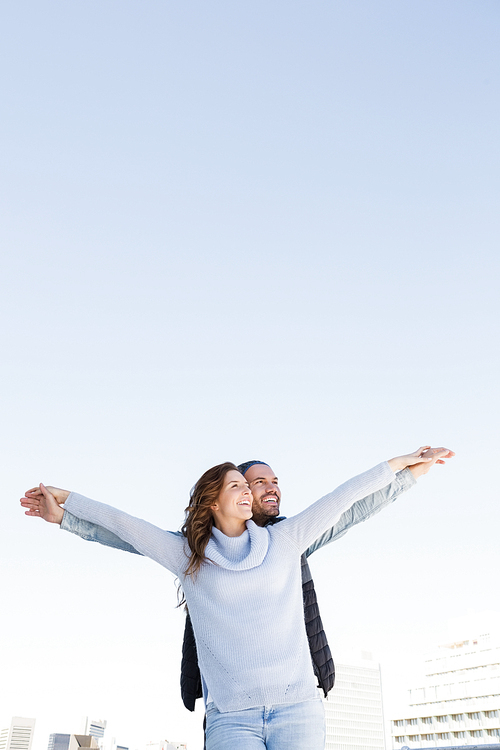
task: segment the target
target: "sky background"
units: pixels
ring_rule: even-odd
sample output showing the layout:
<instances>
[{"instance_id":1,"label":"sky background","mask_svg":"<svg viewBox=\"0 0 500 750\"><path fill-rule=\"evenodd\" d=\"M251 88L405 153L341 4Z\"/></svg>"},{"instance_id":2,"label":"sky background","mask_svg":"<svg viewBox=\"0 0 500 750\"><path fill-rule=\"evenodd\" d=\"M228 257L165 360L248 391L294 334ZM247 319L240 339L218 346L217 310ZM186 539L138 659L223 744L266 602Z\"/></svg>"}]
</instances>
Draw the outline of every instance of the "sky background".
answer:
<instances>
[{"instance_id":1,"label":"sky background","mask_svg":"<svg viewBox=\"0 0 500 750\"><path fill-rule=\"evenodd\" d=\"M0 8L2 90L1 143L1 469L4 518L0 534L3 615L0 626L0 721L6 726L13 714L38 718L33 750L45 750L50 732L78 732L82 716L108 719L107 735L133 750L158 739L187 741L189 750L201 750L201 715L185 712L178 691L182 620L171 575L150 561L91 545L38 520L23 517L17 498L40 480L103 500L169 529L179 528L191 485L213 463L258 458L270 462L281 480L284 513L291 515L357 472L426 443L451 447L458 455L445 467L437 467L394 505L310 560L334 656L350 648L369 650L382 662L387 716L400 698L418 654L441 638L447 619L486 608L498 610L499 439L498 348L500 237L500 6L497 1L369 1L139 2L36 2L7 0ZM279 624L271 623L263 638L279 638Z\"/></svg>"}]
</instances>

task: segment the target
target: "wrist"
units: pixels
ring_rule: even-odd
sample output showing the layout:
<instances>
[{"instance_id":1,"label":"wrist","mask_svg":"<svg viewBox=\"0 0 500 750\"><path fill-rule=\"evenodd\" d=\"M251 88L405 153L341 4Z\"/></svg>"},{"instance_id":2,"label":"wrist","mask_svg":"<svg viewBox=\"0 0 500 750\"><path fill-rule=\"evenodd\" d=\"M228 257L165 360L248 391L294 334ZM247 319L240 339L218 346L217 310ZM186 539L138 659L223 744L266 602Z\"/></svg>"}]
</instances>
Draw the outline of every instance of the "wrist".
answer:
<instances>
[{"instance_id":1,"label":"wrist","mask_svg":"<svg viewBox=\"0 0 500 750\"><path fill-rule=\"evenodd\" d=\"M58 489L57 491L52 490L52 493L58 505L60 506L64 505L64 504L71 493L71 491L62 490Z\"/></svg>"},{"instance_id":2,"label":"wrist","mask_svg":"<svg viewBox=\"0 0 500 750\"><path fill-rule=\"evenodd\" d=\"M402 470L406 467L406 463L403 462L402 457L398 457L390 459L387 462L392 471L395 473Z\"/></svg>"}]
</instances>

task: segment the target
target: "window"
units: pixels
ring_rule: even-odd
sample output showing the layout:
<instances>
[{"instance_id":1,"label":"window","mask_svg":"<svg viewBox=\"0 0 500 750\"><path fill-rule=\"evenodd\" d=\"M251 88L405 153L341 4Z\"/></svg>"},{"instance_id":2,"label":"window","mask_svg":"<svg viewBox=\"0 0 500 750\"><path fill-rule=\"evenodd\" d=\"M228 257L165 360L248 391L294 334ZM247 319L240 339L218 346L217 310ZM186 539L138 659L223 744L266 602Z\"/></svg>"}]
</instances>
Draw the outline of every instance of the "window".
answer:
<instances>
[{"instance_id":1,"label":"window","mask_svg":"<svg viewBox=\"0 0 500 750\"><path fill-rule=\"evenodd\" d=\"M467 716L469 719L474 720L478 720L480 719L480 715L479 712L474 712L472 713L468 713Z\"/></svg>"},{"instance_id":2,"label":"window","mask_svg":"<svg viewBox=\"0 0 500 750\"><path fill-rule=\"evenodd\" d=\"M404 721L402 720L398 720L394 721L394 726L397 727L403 727L404 723Z\"/></svg>"},{"instance_id":3,"label":"window","mask_svg":"<svg viewBox=\"0 0 500 750\"><path fill-rule=\"evenodd\" d=\"M489 711L485 711L485 717L490 718L494 718L498 717L498 711L496 710L493 710Z\"/></svg>"},{"instance_id":4,"label":"window","mask_svg":"<svg viewBox=\"0 0 500 750\"><path fill-rule=\"evenodd\" d=\"M500 737L500 729L496 728L495 729L491 729L487 730L487 734L490 736L495 737Z\"/></svg>"},{"instance_id":5,"label":"window","mask_svg":"<svg viewBox=\"0 0 500 750\"><path fill-rule=\"evenodd\" d=\"M445 732L446 733L439 733L437 736L438 740L442 740L449 739L450 736L449 733Z\"/></svg>"},{"instance_id":6,"label":"window","mask_svg":"<svg viewBox=\"0 0 500 750\"><path fill-rule=\"evenodd\" d=\"M438 716L437 719L438 722L442 723L446 723L447 721L447 716Z\"/></svg>"},{"instance_id":7,"label":"window","mask_svg":"<svg viewBox=\"0 0 500 750\"><path fill-rule=\"evenodd\" d=\"M425 741L433 740L433 734L423 734L421 737L422 740L427 740Z\"/></svg>"},{"instance_id":8,"label":"window","mask_svg":"<svg viewBox=\"0 0 500 750\"><path fill-rule=\"evenodd\" d=\"M464 719L463 714L455 714L453 715L452 716L452 720L456 721L460 721Z\"/></svg>"},{"instance_id":9,"label":"window","mask_svg":"<svg viewBox=\"0 0 500 750\"><path fill-rule=\"evenodd\" d=\"M396 736L395 738L395 742L397 743L401 743L401 745L404 741L404 736Z\"/></svg>"},{"instance_id":10,"label":"window","mask_svg":"<svg viewBox=\"0 0 500 750\"><path fill-rule=\"evenodd\" d=\"M417 725L417 720L416 718L412 718L412 719L407 720L407 724L414 726Z\"/></svg>"},{"instance_id":11,"label":"window","mask_svg":"<svg viewBox=\"0 0 500 750\"><path fill-rule=\"evenodd\" d=\"M422 719L422 722L425 724L432 724L432 717L426 717Z\"/></svg>"},{"instance_id":12,"label":"window","mask_svg":"<svg viewBox=\"0 0 500 750\"><path fill-rule=\"evenodd\" d=\"M462 739L465 738L466 734L464 731L460 731L458 732L454 732L453 735L456 738Z\"/></svg>"}]
</instances>

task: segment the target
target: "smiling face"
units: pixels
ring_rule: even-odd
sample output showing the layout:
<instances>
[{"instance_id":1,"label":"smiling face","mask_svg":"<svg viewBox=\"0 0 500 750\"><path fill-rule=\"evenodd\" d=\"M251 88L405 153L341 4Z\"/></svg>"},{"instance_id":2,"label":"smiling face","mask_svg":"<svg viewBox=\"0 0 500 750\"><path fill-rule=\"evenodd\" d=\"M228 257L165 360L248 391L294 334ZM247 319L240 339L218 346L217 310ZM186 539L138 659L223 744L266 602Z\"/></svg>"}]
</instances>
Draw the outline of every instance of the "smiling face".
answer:
<instances>
[{"instance_id":1,"label":"smiling face","mask_svg":"<svg viewBox=\"0 0 500 750\"><path fill-rule=\"evenodd\" d=\"M246 479L237 470L229 470L225 476L223 486L216 503L211 507L215 526L224 533L229 536L234 535L233 531L241 533L244 530L246 521L252 518L252 494Z\"/></svg>"},{"instance_id":2,"label":"smiling face","mask_svg":"<svg viewBox=\"0 0 500 750\"><path fill-rule=\"evenodd\" d=\"M272 469L265 464L255 464L246 471L245 478L251 490L253 498L252 511L253 509L253 516L252 520L259 526L264 526L268 518L279 515L279 508L281 497L281 493L278 484L278 480Z\"/></svg>"}]
</instances>

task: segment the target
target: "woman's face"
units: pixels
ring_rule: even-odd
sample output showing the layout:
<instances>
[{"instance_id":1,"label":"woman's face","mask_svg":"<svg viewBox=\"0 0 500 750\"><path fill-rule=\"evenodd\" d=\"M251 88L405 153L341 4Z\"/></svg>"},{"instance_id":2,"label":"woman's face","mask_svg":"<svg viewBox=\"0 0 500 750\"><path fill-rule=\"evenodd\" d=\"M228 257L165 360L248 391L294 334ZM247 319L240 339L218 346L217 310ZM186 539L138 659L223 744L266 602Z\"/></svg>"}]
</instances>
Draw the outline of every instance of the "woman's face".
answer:
<instances>
[{"instance_id":1,"label":"woman's face","mask_svg":"<svg viewBox=\"0 0 500 750\"><path fill-rule=\"evenodd\" d=\"M235 470L231 470L226 473L223 486L217 501L212 507L215 524L217 528L221 528L227 523L243 523L252 517L252 495L250 490L248 484L242 474Z\"/></svg>"}]
</instances>

